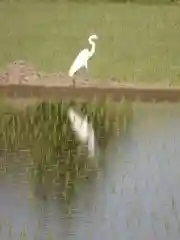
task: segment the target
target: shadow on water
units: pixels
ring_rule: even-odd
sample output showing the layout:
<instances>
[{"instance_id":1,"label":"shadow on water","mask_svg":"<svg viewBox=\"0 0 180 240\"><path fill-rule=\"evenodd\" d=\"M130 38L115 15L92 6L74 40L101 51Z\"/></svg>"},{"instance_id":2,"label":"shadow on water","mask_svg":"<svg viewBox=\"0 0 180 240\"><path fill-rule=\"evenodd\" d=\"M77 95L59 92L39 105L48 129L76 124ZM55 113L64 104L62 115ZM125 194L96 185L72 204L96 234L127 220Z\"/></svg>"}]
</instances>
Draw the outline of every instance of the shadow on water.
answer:
<instances>
[{"instance_id":1,"label":"shadow on water","mask_svg":"<svg viewBox=\"0 0 180 240\"><path fill-rule=\"evenodd\" d=\"M68 202L73 197L77 182L88 179L93 178L103 163L103 153L108 145L113 136L127 130L129 124L132 119L132 109L130 104L126 102L115 104L108 101L106 102L78 103L71 101L69 102L51 103L43 102L37 105L28 107L22 110L12 111L5 110L1 111L0 130L0 145L2 149L7 149L8 152L16 152L20 150L29 150L31 155L31 173L33 181L35 196L39 197L45 200L50 197L50 192L57 195L53 197L63 198ZM86 152L79 151L80 147L80 143L76 139L69 122L67 111L70 106L72 106L83 114L88 116L88 119L92 124L95 131L95 137L97 142L98 154L94 161L98 162L98 168L93 167L89 159L88 161Z\"/></svg>"}]
</instances>

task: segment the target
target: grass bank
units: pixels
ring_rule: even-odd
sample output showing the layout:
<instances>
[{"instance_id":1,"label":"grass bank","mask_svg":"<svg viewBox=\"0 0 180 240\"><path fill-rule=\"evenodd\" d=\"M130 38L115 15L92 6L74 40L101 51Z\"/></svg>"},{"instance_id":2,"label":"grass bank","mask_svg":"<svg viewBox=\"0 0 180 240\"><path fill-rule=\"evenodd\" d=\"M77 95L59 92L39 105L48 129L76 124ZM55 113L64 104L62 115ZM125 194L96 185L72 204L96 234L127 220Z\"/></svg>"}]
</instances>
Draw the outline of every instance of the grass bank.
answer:
<instances>
[{"instance_id":1,"label":"grass bank","mask_svg":"<svg viewBox=\"0 0 180 240\"><path fill-rule=\"evenodd\" d=\"M130 4L100 3L93 4L75 3L37 3L29 2L13 3L1 2L0 5L0 67L2 68L8 63L17 59L24 59L34 64L37 69L49 72L52 71L58 71L67 72L74 58L80 49L88 45L87 39L89 35L95 32L99 35L99 39L97 43L97 51L89 65L89 75L100 79L114 77L123 82L139 83L140 82L153 84L153 82L167 83L169 80L176 84L180 83L180 49L179 45L180 33L180 10L179 6L164 5L150 6Z\"/></svg>"}]
</instances>

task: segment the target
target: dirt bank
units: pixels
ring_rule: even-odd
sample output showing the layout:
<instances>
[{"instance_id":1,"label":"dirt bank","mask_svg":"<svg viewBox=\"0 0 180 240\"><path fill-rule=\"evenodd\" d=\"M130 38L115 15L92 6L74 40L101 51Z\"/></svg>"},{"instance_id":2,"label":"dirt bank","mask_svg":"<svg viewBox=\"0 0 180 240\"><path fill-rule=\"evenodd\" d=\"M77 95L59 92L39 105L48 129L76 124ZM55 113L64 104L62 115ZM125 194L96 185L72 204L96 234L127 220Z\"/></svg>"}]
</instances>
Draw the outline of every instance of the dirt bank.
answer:
<instances>
[{"instance_id":1,"label":"dirt bank","mask_svg":"<svg viewBox=\"0 0 180 240\"><path fill-rule=\"evenodd\" d=\"M58 73L47 73L39 72L30 64L26 62L21 60L17 60L7 65L5 71L1 71L0 74L0 86L3 85L15 85L13 84L20 85L42 86L50 87L51 86L62 87L66 86L67 87L72 87L73 85L72 78L65 74L60 72ZM118 81L116 79L99 81L98 79L89 79L88 81L79 76L79 78L77 75L76 80L76 87L89 87L96 86L100 87L100 88L105 86L108 87L118 87L119 85Z\"/></svg>"},{"instance_id":2,"label":"dirt bank","mask_svg":"<svg viewBox=\"0 0 180 240\"><path fill-rule=\"evenodd\" d=\"M25 99L30 98L45 100L58 101L62 99L74 99L72 98L82 99L90 101L94 98L103 99L110 98L115 101L119 101L124 98L130 101L140 100L143 101L166 101L175 102L180 100L180 88L171 87L167 85L163 87L157 83L157 84L153 86L140 84L137 85L120 83L114 79L99 81L96 79L90 79L86 81L81 78L76 78L76 85L74 88L72 83L72 79L66 75L61 73L46 74L41 72L37 72L31 65L26 63L23 61L15 61L7 66L6 70L0 73L0 95L10 98L21 98Z\"/></svg>"}]
</instances>

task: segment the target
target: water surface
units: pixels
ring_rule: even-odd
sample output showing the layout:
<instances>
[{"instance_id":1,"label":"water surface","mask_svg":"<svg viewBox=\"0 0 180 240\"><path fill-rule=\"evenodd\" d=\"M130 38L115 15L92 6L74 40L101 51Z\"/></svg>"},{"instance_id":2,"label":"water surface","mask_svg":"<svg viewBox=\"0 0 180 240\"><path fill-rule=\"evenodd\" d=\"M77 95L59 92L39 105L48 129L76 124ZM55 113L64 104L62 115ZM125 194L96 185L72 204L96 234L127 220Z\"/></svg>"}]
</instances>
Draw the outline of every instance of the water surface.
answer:
<instances>
[{"instance_id":1,"label":"water surface","mask_svg":"<svg viewBox=\"0 0 180 240\"><path fill-rule=\"evenodd\" d=\"M80 181L77 186L76 192L70 203L71 206L67 212L67 206L62 200L57 198L50 186L46 182L46 187L32 183L29 171L31 167L30 160L31 156L27 152L11 155L1 152L0 157L0 238L5 240L8 239L68 239L79 240L90 239L97 240L101 239L105 240L114 239L150 239L180 239L180 194L179 190L180 176L180 162L179 158L180 154L179 142L180 136L180 108L179 104L159 104L155 105L149 104L134 104L134 113L131 125L126 132L124 132L110 141L104 153L102 153L103 162L98 173L93 173L90 179L85 181Z\"/></svg>"}]
</instances>

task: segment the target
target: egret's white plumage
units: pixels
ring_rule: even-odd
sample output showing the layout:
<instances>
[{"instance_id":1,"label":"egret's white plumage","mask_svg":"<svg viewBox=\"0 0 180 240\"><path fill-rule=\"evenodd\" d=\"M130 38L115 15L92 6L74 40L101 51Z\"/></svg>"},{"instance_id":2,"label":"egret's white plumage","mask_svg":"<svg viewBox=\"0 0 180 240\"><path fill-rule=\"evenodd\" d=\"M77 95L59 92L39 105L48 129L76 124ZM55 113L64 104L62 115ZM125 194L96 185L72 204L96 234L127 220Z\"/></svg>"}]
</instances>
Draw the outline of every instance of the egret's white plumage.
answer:
<instances>
[{"instance_id":1,"label":"egret's white plumage","mask_svg":"<svg viewBox=\"0 0 180 240\"><path fill-rule=\"evenodd\" d=\"M97 35L91 35L88 39L89 43L92 45L91 50L88 49L84 49L78 54L69 70L69 72L68 73L71 78L80 68L85 67L86 69L88 68L87 64L88 60L92 57L95 52L95 43L92 41L99 38L98 37Z\"/></svg>"},{"instance_id":2,"label":"egret's white plumage","mask_svg":"<svg viewBox=\"0 0 180 240\"><path fill-rule=\"evenodd\" d=\"M69 118L72 126L72 128L76 135L79 140L80 141L85 144L87 144L89 155L89 157L94 157L95 151L95 140L94 131L92 125L93 124L88 123L87 116L83 118L76 113L72 108L69 108L68 113Z\"/></svg>"}]
</instances>

